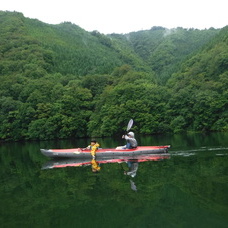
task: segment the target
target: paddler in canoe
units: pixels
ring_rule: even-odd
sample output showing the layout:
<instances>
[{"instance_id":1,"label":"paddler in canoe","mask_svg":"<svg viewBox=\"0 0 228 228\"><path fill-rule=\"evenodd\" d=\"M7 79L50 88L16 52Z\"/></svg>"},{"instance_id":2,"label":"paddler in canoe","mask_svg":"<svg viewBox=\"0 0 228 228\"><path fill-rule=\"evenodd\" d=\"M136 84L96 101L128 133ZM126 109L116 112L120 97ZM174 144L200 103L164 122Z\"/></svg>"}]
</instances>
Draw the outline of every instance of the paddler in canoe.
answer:
<instances>
[{"instance_id":1,"label":"paddler in canoe","mask_svg":"<svg viewBox=\"0 0 228 228\"><path fill-rule=\"evenodd\" d=\"M100 145L99 144L96 140L92 139L90 143L90 145L88 145L86 149L90 149L91 151L92 160L91 162L92 172L96 172L100 171L101 167L99 165L96 160L96 152L98 149Z\"/></svg>"},{"instance_id":2,"label":"paddler in canoe","mask_svg":"<svg viewBox=\"0 0 228 228\"><path fill-rule=\"evenodd\" d=\"M138 144L136 138L135 140L134 132L131 132L127 133L128 134L122 136L122 139L123 137L126 141L126 145L122 146L119 146L115 148L118 149L133 149L137 148Z\"/></svg>"},{"instance_id":3,"label":"paddler in canoe","mask_svg":"<svg viewBox=\"0 0 228 228\"><path fill-rule=\"evenodd\" d=\"M132 149L137 148L138 144L136 138L135 140L134 132L131 132L127 133L127 135L124 135L121 137L125 139L127 143L126 144L123 148L124 149Z\"/></svg>"},{"instance_id":4,"label":"paddler in canoe","mask_svg":"<svg viewBox=\"0 0 228 228\"><path fill-rule=\"evenodd\" d=\"M91 144L87 146L87 149L90 149L91 151L92 158L95 159L96 152L98 149L100 145L99 144L96 140L92 139L91 142Z\"/></svg>"}]
</instances>

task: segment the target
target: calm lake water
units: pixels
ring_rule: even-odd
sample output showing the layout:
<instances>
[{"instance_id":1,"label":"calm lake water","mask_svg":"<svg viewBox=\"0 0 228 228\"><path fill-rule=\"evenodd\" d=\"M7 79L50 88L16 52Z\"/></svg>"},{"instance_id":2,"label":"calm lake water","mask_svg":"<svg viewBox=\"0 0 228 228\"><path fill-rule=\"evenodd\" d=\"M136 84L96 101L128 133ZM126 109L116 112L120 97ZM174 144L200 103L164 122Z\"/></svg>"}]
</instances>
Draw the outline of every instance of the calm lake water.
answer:
<instances>
[{"instance_id":1,"label":"calm lake water","mask_svg":"<svg viewBox=\"0 0 228 228\"><path fill-rule=\"evenodd\" d=\"M52 162L40 153L39 148L71 148L84 147L89 144L89 139L17 143L0 143L0 174L1 178L0 193L0 228L28 227L121 227L190 228L228 228L228 133L214 133L212 134L193 134L171 135L137 137L140 145L171 145L169 152L170 156L156 160L149 160L137 163L137 171L135 176L123 175L130 169L127 162L100 164L101 169L99 173L92 173L90 165L75 167L44 169L45 165ZM115 147L125 143L122 139L100 138L99 142L103 148Z\"/></svg>"}]
</instances>

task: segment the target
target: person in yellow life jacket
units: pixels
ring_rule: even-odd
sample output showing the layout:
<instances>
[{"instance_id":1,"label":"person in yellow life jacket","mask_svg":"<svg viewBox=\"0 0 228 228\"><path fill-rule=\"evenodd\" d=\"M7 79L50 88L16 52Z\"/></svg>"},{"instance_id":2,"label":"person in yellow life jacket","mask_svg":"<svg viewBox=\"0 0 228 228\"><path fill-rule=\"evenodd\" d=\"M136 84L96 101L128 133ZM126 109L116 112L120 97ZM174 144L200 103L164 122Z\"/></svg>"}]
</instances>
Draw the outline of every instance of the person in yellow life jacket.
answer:
<instances>
[{"instance_id":1,"label":"person in yellow life jacket","mask_svg":"<svg viewBox=\"0 0 228 228\"><path fill-rule=\"evenodd\" d=\"M94 160L95 158L96 152L98 149L100 145L99 144L96 140L91 140L91 144L86 148L91 150L91 154Z\"/></svg>"},{"instance_id":2,"label":"person in yellow life jacket","mask_svg":"<svg viewBox=\"0 0 228 228\"><path fill-rule=\"evenodd\" d=\"M98 163L95 159L92 159L91 164L92 168L92 172L96 172L100 171L101 168Z\"/></svg>"}]
</instances>

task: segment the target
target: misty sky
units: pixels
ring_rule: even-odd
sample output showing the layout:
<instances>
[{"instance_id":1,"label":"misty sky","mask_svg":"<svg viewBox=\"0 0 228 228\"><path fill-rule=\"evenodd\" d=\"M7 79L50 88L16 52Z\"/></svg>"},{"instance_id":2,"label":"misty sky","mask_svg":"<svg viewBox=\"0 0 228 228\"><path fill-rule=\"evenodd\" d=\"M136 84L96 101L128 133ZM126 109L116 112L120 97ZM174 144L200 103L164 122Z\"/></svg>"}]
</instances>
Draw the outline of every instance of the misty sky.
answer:
<instances>
[{"instance_id":1,"label":"misty sky","mask_svg":"<svg viewBox=\"0 0 228 228\"><path fill-rule=\"evenodd\" d=\"M58 24L65 21L71 22L88 31L96 30L102 33L128 33L134 31L149 29L154 26L160 26L168 28L174 28L178 27L203 29L212 27L217 28L221 28L228 25L228 0L142 0L59 0L1 0L0 5L0 10L4 10L22 12L25 17L34 18L49 24Z\"/></svg>"}]
</instances>

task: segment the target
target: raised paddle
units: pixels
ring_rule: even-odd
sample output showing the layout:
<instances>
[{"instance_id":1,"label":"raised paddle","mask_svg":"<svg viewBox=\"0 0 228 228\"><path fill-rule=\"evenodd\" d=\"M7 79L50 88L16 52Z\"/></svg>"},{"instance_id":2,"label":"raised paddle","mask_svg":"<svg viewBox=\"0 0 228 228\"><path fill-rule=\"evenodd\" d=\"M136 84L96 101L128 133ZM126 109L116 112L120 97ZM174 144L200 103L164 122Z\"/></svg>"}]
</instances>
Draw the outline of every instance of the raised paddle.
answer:
<instances>
[{"instance_id":1,"label":"raised paddle","mask_svg":"<svg viewBox=\"0 0 228 228\"><path fill-rule=\"evenodd\" d=\"M130 130L133 124L133 119L130 119L127 126L127 132Z\"/></svg>"},{"instance_id":2,"label":"raised paddle","mask_svg":"<svg viewBox=\"0 0 228 228\"><path fill-rule=\"evenodd\" d=\"M128 123L126 131L128 132L131 128L133 124L133 119L130 119ZM116 147L116 149L123 149L121 145L120 147ZM121 137L123 138L126 136L124 135Z\"/></svg>"}]
</instances>

